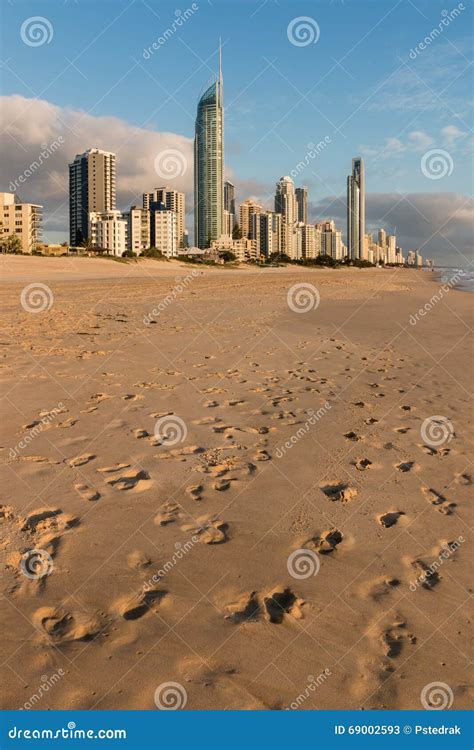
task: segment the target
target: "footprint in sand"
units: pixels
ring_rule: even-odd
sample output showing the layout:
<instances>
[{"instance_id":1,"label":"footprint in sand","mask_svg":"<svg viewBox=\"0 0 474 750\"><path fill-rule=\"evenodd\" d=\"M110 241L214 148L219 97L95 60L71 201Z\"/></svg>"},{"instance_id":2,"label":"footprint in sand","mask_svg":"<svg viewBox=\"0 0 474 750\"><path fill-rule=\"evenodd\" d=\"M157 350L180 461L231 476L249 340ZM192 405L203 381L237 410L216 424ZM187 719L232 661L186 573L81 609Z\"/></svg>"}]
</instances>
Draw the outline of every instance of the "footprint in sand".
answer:
<instances>
[{"instance_id":1,"label":"footprint in sand","mask_svg":"<svg viewBox=\"0 0 474 750\"><path fill-rule=\"evenodd\" d=\"M71 417L63 422L60 422L58 425L59 428L64 428L64 429L72 427L80 420Z\"/></svg>"},{"instance_id":2,"label":"footprint in sand","mask_svg":"<svg viewBox=\"0 0 474 750\"><path fill-rule=\"evenodd\" d=\"M141 428L138 428L133 430L133 435L138 439L142 439L146 437L150 437L150 436L149 432L145 429Z\"/></svg>"},{"instance_id":3,"label":"footprint in sand","mask_svg":"<svg viewBox=\"0 0 474 750\"><path fill-rule=\"evenodd\" d=\"M141 550L135 550L128 554L127 559L127 566L133 570L141 570L148 567L151 563L151 559Z\"/></svg>"},{"instance_id":4,"label":"footprint in sand","mask_svg":"<svg viewBox=\"0 0 474 750\"><path fill-rule=\"evenodd\" d=\"M434 489L427 487L422 487L422 490L425 495L430 503L432 505L440 512L446 515L449 515L453 513L456 507L456 503L451 502L443 495Z\"/></svg>"},{"instance_id":5,"label":"footprint in sand","mask_svg":"<svg viewBox=\"0 0 474 750\"><path fill-rule=\"evenodd\" d=\"M305 600L300 599L288 588L278 589L271 592L269 596L264 597L263 601L266 617L271 624L281 624L286 615L290 615L296 619L300 619L303 617L302 608Z\"/></svg>"},{"instance_id":6,"label":"footprint in sand","mask_svg":"<svg viewBox=\"0 0 474 750\"><path fill-rule=\"evenodd\" d=\"M150 478L148 473L144 470L138 470L132 469L129 471L124 472L118 476L114 476L106 479L105 481L110 485L120 490L132 490L130 489L143 490L151 483L149 482Z\"/></svg>"},{"instance_id":7,"label":"footprint in sand","mask_svg":"<svg viewBox=\"0 0 474 750\"><path fill-rule=\"evenodd\" d=\"M346 433L344 433L344 437L348 440L355 442L359 441L363 438L354 431L350 431Z\"/></svg>"},{"instance_id":8,"label":"footprint in sand","mask_svg":"<svg viewBox=\"0 0 474 750\"><path fill-rule=\"evenodd\" d=\"M452 449L446 447L437 449L431 446L424 444L420 444L419 446L427 455L443 457L449 455Z\"/></svg>"},{"instance_id":9,"label":"footprint in sand","mask_svg":"<svg viewBox=\"0 0 474 750\"><path fill-rule=\"evenodd\" d=\"M319 487L329 500L334 501L339 501L345 503L350 501L357 496L357 490L351 487L346 483L339 481L335 481L326 485Z\"/></svg>"},{"instance_id":10,"label":"footprint in sand","mask_svg":"<svg viewBox=\"0 0 474 750\"><path fill-rule=\"evenodd\" d=\"M337 546L343 541L343 534L337 528L333 528L324 532L319 536L315 536L303 544L303 547L313 550L320 554L329 554L335 551Z\"/></svg>"},{"instance_id":11,"label":"footprint in sand","mask_svg":"<svg viewBox=\"0 0 474 750\"><path fill-rule=\"evenodd\" d=\"M262 614L256 591L252 592L243 594L237 601L230 602L225 606L229 614L225 615L225 619L231 619L238 624L248 622L256 622Z\"/></svg>"},{"instance_id":12,"label":"footprint in sand","mask_svg":"<svg viewBox=\"0 0 474 750\"><path fill-rule=\"evenodd\" d=\"M381 578L364 583L360 586L359 591L363 598L368 598L378 602L381 598L386 596L399 586L401 582L398 578L382 577Z\"/></svg>"},{"instance_id":13,"label":"footprint in sand","mask_svg":"<svg viewBox=\"0 0 474 750\"><path fill-rule=\"evenodd\" d=\"M192 499L198 501L202 499L203 485L199 484L194 484L196 485L191 485L187 487L186 486L186 491L190 496Z\"/></svg>"},{"instance_id":14,"label":"footprint in sand","mask_svg":"<svg viewBox=\"0 0 474 750\"><path fill-rule=\"evenodd\" d=\"M228 524L216 517L202 516L197 519L197 526L194 522L185 523L180 527L184 531L189 531L198 537L200 542L207 544L220 544L225 543L228 539L227 533L228 529Z\"/></svg>"},{"instance_id":15,"label":"footprint in sand","mask_svg":"<svg viewBox=\"0 0 474 750\"><path fill-rule=\"evenodd\" d=\"M130 467L130 464L124 463L120 463L106 467L102 467L97 469L97 472L104 473L113 473Z\"/></svg>"},{"instance_id":16,"label":"footprint in sand","mask_svg":"<svg viewBox=\"0 0 474 750\"><path fill-rule=\"evenodd\" d=\"M352 462L356 469L360 471L365 471L370 468L373 464L374 463L367 458L359 458Z\"/></svg>"},{"instance_id":17,"label":"footprint in sand","mask_svg":"<svg viewBox=\"0 0 474 750\"><path fill-rule=\"evenodd\" d=\"M416 636L415 636L406 630L406 623L402 620L398 620L382 632L380 636L383 651L385 656L392 659L398 657L402 652L403 648L406 643L414 645L417 641Z\"/></svg>"},{"instance_id":18,"label":"footprint in sand","mask_svg":"<svg viewBox=\"0 0 474 750\"><path fill-rule=\"evenodd\" d=\"M395 467L397 470L403 473L407 473L410 472L415 465L415 461L407 461L397 464Z\"/></svg>"},{"instance_id":19,"label":"footprint in sand","mask_svg":"<svg viewBox=\"0 0 474 750\"><path fill-rule=\"evenodd\" d=\"M395 525L398 521L400 517L405 515L404 511L394 510L393 511L389 511L379 516L378 516L377 520L379 524L386 528L389 528Z\"/></svg>"},{"instance_id":20,"label":"footprint in sand","mask_svg":"<svg viewBox=\"0 0 474 750\"><path fill-rule=\"evenodd\" d=\"M96 490L88 485L83 483L78 483L74 485L76 490L83 499L89 501L95 501L100 499L100 493Z\"/></svg>"},{"instance_id":21,"label":"footprint in sand","mask_svg":"<svg viewBox=\"0 0 474 750\"><path fill-rule=\"evenodd\" d=\"M96 454L83 454L85 455L78 456L69 460L68 462L69 466L74 467L78 467L84 465L88 463L96 458Z\"/></svg>"},{"instance_id":22,"label":"footprint in sand","mask_svg":"<svg viewBox=\"0 0 474 750\"><path fill-rule=\"evenodd\" d=\"M180 519L182 516L182 511L180 507L175 503L170 502L164 504L161 508L159 513L155 516L154 521L155 525L164 526L173 523Z\"/></svg>"},{"instance_id":23,"label":"footprint in sand","mask_svg":"<svg viewBox=\"0 0 474 750\"><path fill-rule=\"evenodd\" d=\"M165 590L151 590L149 591L142 591L138 593L123 597L115 602L114 609L120 616L126 620L132 620L139 619L149 611L154 603L159 603L167 593Z\"/></svg>"},{"instance_id":24,"label":"footprint in sand","mask_svg":"<svg viewBox=\"0 0 474 750\"><path fill-rule=\"evenodd\" d=\"M421 587L427 590L431 590L440 583L441 578L438 572L428 565L421 559L417 558L417 559L406 561L408 565L415 574L417 581Z\"/></svg>"},{"instance_id":25,"label":"footprint in sand","mask_svg":"<svg viewBox=\"0 0 474 750\"><path fill-rule=\"evenodd\" d=\"M95 636L100 630L100 620L96 617L91 617L83 613L72 613L61 608L46 607L42 607L33 614L33 623L37 630L50 642L54 644L59 644L73 641L84 640L89 640Z\"/></svg>"}]
</instances>

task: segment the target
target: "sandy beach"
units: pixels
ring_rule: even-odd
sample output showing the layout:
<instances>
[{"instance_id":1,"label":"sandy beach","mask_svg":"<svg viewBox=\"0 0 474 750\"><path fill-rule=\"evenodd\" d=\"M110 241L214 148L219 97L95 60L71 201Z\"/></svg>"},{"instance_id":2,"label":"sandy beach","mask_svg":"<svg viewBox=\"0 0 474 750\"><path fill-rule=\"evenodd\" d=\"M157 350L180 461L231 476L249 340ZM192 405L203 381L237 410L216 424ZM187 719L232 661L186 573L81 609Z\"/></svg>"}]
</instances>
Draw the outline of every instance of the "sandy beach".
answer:
<instances>
[{"instance_id":1,"label":"sandy beach","mask_svg":"<svg viewBox=\"0 0 474 750\"><path fill-rule=\"evenodd\" d=\"M418 709L432 682L448 685L453 708L466 709L470 703L470 537L468 500L472 490L472 422L469 409L472 370L471 295L452 289L421 315L417 313L440 289L435 274L401 269L205 268L173 262L118 263L105 259L1 257L3 417L1 539L2 596L1 682L3 708L73 709L151 709L176 695L186 709Z\"/></svg>"}]
</instances>

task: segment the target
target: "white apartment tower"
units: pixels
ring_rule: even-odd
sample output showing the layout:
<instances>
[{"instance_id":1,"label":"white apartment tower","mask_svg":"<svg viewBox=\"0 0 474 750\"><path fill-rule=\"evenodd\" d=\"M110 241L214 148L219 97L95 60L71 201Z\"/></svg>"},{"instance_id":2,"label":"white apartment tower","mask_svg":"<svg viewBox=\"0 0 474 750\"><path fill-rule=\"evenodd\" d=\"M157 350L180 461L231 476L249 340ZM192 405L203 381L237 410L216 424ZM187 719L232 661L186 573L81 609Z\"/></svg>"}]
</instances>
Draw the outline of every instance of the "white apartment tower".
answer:
<instances>
[{"instance_id":1,"label":"white apartment tower","mask_svg":"<svg viewBox=\"0 0 474 750\"><path fill-rule=\"evenodd\" d=\"M152 212L151 219L153 226L154 245L165 257L169 258L178 256L178 224L176 212L165 209Z\"/></svg>"},{"instance_id":2,"label":"white apartment tower","mask_svg":"<svg viewBox=\"0 0 474 750\"><path fill-rule=\"evenodd\" d=\"M275 212L282 214L282 252L287 254L291 258L296 257L297 253L293 248L292 245L294 235L292 229L293 225L298 221L298 207L293 180L287 176L283 176L276 185L275 204Z\"/></svg>"},{"instance_id":3,"label":"white apartment tower","mask_svg":"<svg viewBox=\"0 0 474 750\"><path fill-rule=\"evenodd\" d=\"M89 236L89 213L94 212L108 212L116 210L116 154L95 148L91 148L82 154L77 155L74 160L69 166L69 202L70 224L70 245L75 246L81 245Z\"/></svg>"}]
</instances>

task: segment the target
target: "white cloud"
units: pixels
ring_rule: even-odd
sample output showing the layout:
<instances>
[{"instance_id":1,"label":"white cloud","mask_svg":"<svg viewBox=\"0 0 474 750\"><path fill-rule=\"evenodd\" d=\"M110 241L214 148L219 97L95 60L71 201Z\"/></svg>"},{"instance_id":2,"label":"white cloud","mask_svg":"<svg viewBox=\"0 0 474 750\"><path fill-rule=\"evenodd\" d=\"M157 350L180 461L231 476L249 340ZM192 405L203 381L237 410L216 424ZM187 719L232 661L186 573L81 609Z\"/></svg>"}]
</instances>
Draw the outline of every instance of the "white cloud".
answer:
<instances>
[{"instance_id":1,"label":"white cloud","mask_svg":"<svg viewBox=\"0 0 474 750\"><path fill-rule=\"evenodd\" d=\"M408 136L414 150L423 152L431 146L434 142L433 138L423 131L412 131Z\"/></svg>"},{"instance_id":2,"label":"white cloud","mask_svg":"<svg viewBox=\"0 0 474 750\"><path fill-rule=\"evenodd\" d=\"M3 190L8 190L8 185L18 179L39 156L40 152L61 136L63 144L53 153L19 186L18 193L22 200L43 204L45 208L45 234L62 232L62 240L68 237L68 164L76 155L93 146L115 152L117 156L117 207L126 210L134 203L141 203L141 193L166 183L186 192L188 212L192 207L193 173L193 140L183 135L136 127L116 117L96 117L77 110L61 108L47 101L13 95L0 98L2 113L2 133L0 137L0 159L2 164ZM154 162L158 154L168 148L181 151L187 166L183 175L173 180L164 179L155 173Z\"/></svg>"}]
</instances>

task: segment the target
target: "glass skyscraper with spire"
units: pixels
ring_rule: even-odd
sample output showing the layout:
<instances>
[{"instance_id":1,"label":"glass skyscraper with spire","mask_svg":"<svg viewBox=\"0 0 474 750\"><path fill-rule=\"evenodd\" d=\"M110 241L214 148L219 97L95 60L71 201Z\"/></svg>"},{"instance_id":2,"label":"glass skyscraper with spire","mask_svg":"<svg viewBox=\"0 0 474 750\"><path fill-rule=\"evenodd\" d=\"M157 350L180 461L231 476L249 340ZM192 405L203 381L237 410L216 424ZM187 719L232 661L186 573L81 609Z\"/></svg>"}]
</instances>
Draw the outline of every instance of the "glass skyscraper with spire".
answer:
<instances>
[{"instance_id":1,"label":"glass skyscraper with spire","mask_svg":"<svg viewBox=\"0 0 474 750\"><path fill-rule=\"evenodd\" d=\"M206 248L212 240L218 239L223 232L224 192L224 127L223 86L221 56L221 52L219 48L219 74L206 89L199 100L195 125L194 154L194 222L195 244L200 248Z\"/></svg>"}]
</instances>

